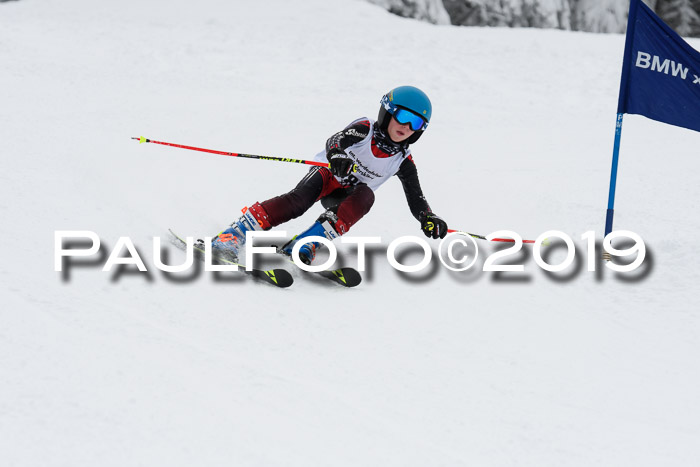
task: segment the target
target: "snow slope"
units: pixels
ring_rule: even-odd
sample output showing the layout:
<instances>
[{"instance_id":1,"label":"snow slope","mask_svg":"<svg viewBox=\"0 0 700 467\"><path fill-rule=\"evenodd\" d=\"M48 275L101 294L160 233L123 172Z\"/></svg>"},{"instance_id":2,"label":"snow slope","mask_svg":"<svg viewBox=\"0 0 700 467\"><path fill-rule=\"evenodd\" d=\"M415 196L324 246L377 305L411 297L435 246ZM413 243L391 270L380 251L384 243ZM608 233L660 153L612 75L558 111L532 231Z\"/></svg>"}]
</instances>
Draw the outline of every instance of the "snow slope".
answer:
<instances>
[{"instance_id":1,"label":"snow slope","mask_svg":"<svg viewBox=\"0 0 700 467\"><path fill-rule=\"evenodd\" d=\"M615 226L641 234L650 252L642 274L587 273L582 233L592 230L602 237L624 36L541 31L436 26L396 17L360 0L172 1L21 0L0 5L0 109L2 237L0 339L0 457L7 466L246 465L692 466L700 456L698 261L698 134L629 115L624 124ZM432 97L435 114L428 133L413 147L424 190L434 210L456 228L483 234L508 228L532 239L550 228L566 232L577 242L579 266L550 277L538 269L527 249L524 273L450 273L437 263L429 272L408 275L395 272L384 257L387 244L401 235L421 235L396 180L380 188L373 210L350 232L356 236L382 236L361 286L353 291L331 286L295 271L296 284L282 291L234 275L170 277L153 268L151 240L171 227L184 234L212 235L234 219L242 206L287 191L306 173L302 166L228 158L133 142L132 135L239 152L311 158L330 135L361 115L375 117L381 94L402 83L420 86ZM54 271L54 231L96 231L105 247L102 258L62 274ZM132 238L150 271L100 272L120 235ZM321 212L320 206L284 226L290 235L306 227ZM494 248L481 242L480 264ZM563 259L563 249L553 249L552 264ZM185 255L170 247L173 262Z\"/></svg>"}]
</instances>

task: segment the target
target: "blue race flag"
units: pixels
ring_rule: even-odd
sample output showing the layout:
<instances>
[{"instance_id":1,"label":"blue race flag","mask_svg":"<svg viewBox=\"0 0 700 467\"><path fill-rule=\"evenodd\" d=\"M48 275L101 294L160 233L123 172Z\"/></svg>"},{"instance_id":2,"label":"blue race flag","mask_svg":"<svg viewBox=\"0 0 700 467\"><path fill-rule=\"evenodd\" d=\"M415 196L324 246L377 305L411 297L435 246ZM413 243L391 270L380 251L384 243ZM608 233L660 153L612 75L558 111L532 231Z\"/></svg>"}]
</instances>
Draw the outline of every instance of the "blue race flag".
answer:
<instances>
[{"instance_id":1,"label":"blue race flag","mask_svg":"<svg viewBox=\"0 0 700 467\"><path fill-rule=\"evenodd\" d=\"M640 0L631 0L628 21L618 106L618 114L625 113L642 115L657 121L693 130L700 131L700 52L694 49L666 24L646 5Z\"/></svg>"},{"instance_id":2,"label":"blue race flag","mask_svg":"<svg viewBox=\"0 0 700 467\"><path fill-rule=\"evenodd\" d=\"M631 0L629 12L618 105L616 126L605 229L606 236L612 231L619 155L623 117L625 113L642 115L657 121L693 130L700 131L700 52L696 51L666 24L647 6L640 0Z\"/></svg>"}]
</instances>

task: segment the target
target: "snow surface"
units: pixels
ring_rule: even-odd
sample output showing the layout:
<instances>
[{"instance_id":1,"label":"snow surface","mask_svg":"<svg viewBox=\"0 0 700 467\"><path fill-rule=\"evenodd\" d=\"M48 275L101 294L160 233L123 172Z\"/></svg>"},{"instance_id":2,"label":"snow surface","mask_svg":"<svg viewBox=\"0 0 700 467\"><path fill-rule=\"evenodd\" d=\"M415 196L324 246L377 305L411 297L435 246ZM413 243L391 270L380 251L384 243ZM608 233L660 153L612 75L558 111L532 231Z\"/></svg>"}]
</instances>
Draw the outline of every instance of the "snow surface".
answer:
<instances>
[{"instance_id":1,"label":"snow surface","mask_svg":"<svg viewBox=\"0 0 700 467\"><path fill-rule=\"evenodd\" d=\"M592 230L602 237L624 37L545 30L486 29L431 25L396 17L361 0L165 1L24 0L0 5L0 109L2 238L0 340L0 458L3 466L260 466L264 465L431 466L695 466L700 455L698 260L700 134L627 115L623 131L615 226L641 234L650 252L641 274L587 273L583 233ZM528 251L514 258L525 263L525 273L450 273L441 266L412 276L394 271L383 256L389 242L403 235L420 235L397 179L380 188L374 209L351 231L352 236L382 236L361 286L349 291L293 271L295 286L284 291L234 275L169 277L153 268L151 240L171 227L183 235L212 235L234 219L242 206L289 190L306 171L303 166L223 157L133 142L135 136L239 152L311 158L330 135L361 115L375 117L381 94L402 83L420 86L432 97L435 113L429 130L413 149L424 189L433 208L455 228L483 234L508 228L532 239L550 228L566 232L577 242L579 266L550 277L539 270ZM54 271L54 231L91 229L103 239L103 257L62 274ZM150 271L100 272L120 235L132 238ZM322 210L318 207L284 226L290 235L308 226ZM482 241L480 263L494 248ZM549 257L552 264L564 258L560 247ZM170 247L173 263L185 254ZM352 249L340 248L350 264Z\"/></svg>"}]
</instances>

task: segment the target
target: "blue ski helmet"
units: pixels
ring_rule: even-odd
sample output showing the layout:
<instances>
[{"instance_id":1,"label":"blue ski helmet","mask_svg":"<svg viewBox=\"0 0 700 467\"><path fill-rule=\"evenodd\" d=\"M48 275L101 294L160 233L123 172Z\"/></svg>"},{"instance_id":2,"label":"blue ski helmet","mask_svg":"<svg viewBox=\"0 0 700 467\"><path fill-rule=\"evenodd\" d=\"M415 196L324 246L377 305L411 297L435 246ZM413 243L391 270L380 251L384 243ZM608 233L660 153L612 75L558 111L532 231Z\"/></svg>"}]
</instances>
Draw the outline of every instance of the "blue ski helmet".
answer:
<instances>
[{"instance_id":1,"label":"blue ski helmet","mask_svg":"<svg viewBox=\"0 0 700 467\"><path fill-rule=\"evenodd\" d=\"M400 86L390 91L382 97L377 124L386 132L391 118L399 109L406 109L419 116L423 119L424 123L421 128L405 141L406 144L411 144L417 141L427 127L431 117L432 111L432 106L428 97L424 92L417 88L412 86Z\"/></svg>"}]
</instances>

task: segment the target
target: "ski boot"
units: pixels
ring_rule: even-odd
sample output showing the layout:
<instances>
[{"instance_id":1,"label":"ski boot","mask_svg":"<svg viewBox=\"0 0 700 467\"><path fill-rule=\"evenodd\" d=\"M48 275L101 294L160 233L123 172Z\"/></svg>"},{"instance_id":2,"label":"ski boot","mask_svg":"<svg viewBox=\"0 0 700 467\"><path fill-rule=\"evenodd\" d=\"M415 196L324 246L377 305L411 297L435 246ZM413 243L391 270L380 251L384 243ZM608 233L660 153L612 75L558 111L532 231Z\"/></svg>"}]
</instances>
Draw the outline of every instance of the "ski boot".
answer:
<instances>
[{"instance_id":1,"label":"ski boot","mask_svg":"<svg viewBox=\"0 0 700 467\"><path fill-rule=\"evenodd\" d=\"M318 236L333 240L337 238L345 232L344 224L337 217L332 211L328 211L323 214L306 230L295 237L282 247L281 251L285 254L291 257L293 248L302 239L312 236ZM301 261L307 265L311 265L314 259L317 249L323 245L319 242L306 242L299 248L299 257ZM342 224L343 228L339 228Z\"/></svg>"},{"instance_id":2,"label":"ski boot","mask_svg":"<svg viewBox=\"0 0 700 467\"><path fill-rule=\"evenodd\" d=\"M251 206L242 209L243 215L215 237L212 241L212 247L213 251L231 261L237 261L240 248L246 243L246 232L268 230L271 228L267 214L259 203L256 203Z\"/></svg>"}]
</instances>

